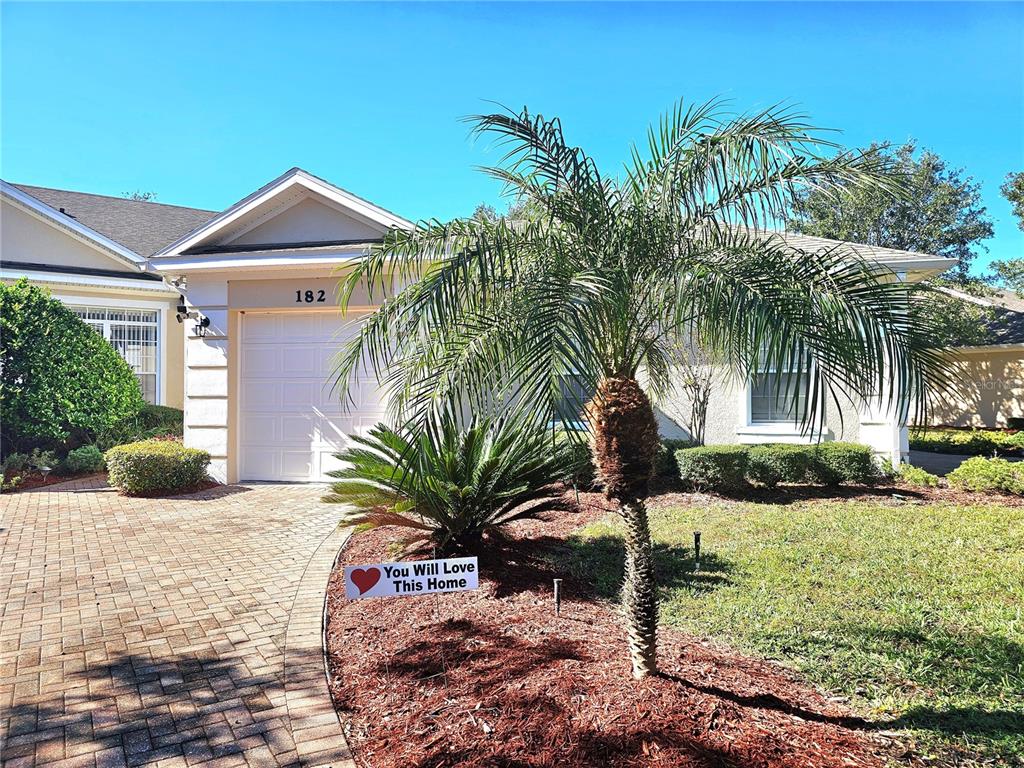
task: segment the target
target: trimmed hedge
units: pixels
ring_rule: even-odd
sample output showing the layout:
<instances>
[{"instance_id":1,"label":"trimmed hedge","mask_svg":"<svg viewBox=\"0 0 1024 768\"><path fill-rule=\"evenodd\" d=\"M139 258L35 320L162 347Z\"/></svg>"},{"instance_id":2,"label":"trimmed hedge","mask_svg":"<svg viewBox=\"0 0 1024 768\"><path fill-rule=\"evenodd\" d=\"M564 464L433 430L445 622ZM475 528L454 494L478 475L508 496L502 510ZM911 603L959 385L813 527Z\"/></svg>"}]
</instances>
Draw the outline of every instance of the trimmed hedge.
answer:
<instances>
[{"instance_id":1,"label":"trimmed hedge","mask_svg":"<svg viewBox=\"0 0 1024 768\"><path fill-rule=\"evenodd\" d=\"M655 475L659 477L671 477L676 475L679 469L675 454L682 449L696 447L691 440L666 438L661 440L655 459Z\"/></svg>"},{"instance_id":2,"label":"trimmed hedge","mask_svg":"<svg viewBox=\"0 0 1024 768\"><path fill-rule=\"evenodd\" d=\"M860 444L836 441L823 443L811 448L812 456L809 473L817 483L834 486L844 483L857 483L868 484L878 479L880 474L879 469L875 462L870 447Z\"/></svg>"},{"instance_id":3,"label":"trimmed hedge","mask_svg":"<svg viewBox=\"0 0 1024 768\"><path fill-rule=\"evenodd\" d=\"M106 452L105 459L109 474L109 484L129 495L163 493L187 490L196 487L206 479L206 470L210 462L210 455L205 451L186 447L174 440L147 440L114 447Z\"/></svg>"},{"instance_id":4,"label":"trimmed hedge","mask_svg":"<svg viewBox=\"0 0 1024 768\"><path fill-rule=\"evenodd\" d=\"M796 483L806 483L813 463L813 456L807 446L784 444L753 445L748 451L748 479L769 487L775 487L779 482Z\"/></svg>"},{"instance_id":5,"label":"trimmed hedge","mask_svg":"<svg viewBox=\"0 0 1024 768\"><path fill-rule=\"evenodd\" d=\"M745 476L748 468L748 450L745 446L733 445L718 445L681 449L675 453L681 479L687 484L699 490L709 489L727 491L739 490L746 486Z\"/></svg>"},{"instance_id":6,"label":"trimmed hedge","mask_svg":"<svg viewBox=\"0 0 1024 768\"><path fill-rule=\"evenodd\" d=\"M0 284L0 415L6 452L47 444L51 441L64 442L76 431L95 434L137 414L144 404L139 384L131 368L111 345L59 301L23 279L13 284Z\"/></svg>"},{"instance_id":7,"label":"trimmed hedge","mask_svg":"<svg viewBox=\"0 0 1024 768\"><path fill-rule=\"evenodd\" d=\"M978 492L1002 492L1018 495L1024 495L1024 463L998 458L973 457L964 462L956 469L947 475L947 480L952 487Z\"/></svg>"},{"instance_id":8,"label":"trimmed hedge","mask_svg":"<svg viewBox=\"0 0 1024 768\"><path fill-rule=\"evenodd\" d=\"M818 445L766 444L756 446L722 445L679 450L676 454L681 479L693 488L732 491L742 489L748 481L771 487L781 482L838 485L844 483L870 484L880 479L882 474L868 446L842 442L831 442Z\"/></svg>"},{"instance_id":9,"label":"trimmed hedge","mask_svg":"<svg viewBox=\"0 0 1024 768\"><path fill-rule=\"evenodd\" d=\"M1012 432L1003 430L983 429L928 428L910 431L910 449L916 450L941 453L991 456L997 453L1015 453L1024 449L1024 432Z\"/></svg>"}]
</instances>

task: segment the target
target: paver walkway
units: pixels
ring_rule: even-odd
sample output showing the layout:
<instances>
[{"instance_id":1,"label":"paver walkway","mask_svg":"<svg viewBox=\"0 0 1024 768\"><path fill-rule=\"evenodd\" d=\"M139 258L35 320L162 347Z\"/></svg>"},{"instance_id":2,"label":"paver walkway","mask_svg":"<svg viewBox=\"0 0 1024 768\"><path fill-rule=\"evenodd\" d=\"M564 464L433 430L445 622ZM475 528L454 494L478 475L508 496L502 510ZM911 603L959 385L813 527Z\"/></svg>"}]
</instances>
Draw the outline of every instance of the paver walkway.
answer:
<instances>
[{"instance_id":1,"label":"paver walkway","mask_svg":"<svg viewBox=\"0 0 1024 768\"><path fill-rule=\"evenodd\" d=\"M330 563L341 540L337 531L339 508L318 503L320 487L275 485L227 486L176 499L126 499L94 479L0 497L0 763L3 767L156 765L222 766L349 765L337 718L327 697L319 639L323 594Z\"/></svg>"}]
</instances>

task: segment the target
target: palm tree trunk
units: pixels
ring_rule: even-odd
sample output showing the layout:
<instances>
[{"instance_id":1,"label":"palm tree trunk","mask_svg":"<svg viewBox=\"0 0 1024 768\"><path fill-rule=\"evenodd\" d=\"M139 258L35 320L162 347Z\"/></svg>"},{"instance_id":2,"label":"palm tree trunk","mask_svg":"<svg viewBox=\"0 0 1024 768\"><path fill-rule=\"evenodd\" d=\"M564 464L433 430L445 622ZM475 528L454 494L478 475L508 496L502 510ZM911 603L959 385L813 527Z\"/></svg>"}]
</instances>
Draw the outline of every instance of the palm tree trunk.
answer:
<instances>
[{"instance_id":1,"label":"palm tree trunk","mask_svg":"<svg viewBox=\"0 0 1024 768\"><path fill-rule=\"evenodd\" d=\"M652 544L646 507L643 501L638 500L620 505L620 509L625 525L625 573L622 593L629 647L634 677L639 679L656 671L656 655L658 608Z\"/></svg>"},{"instance_id":2,"label":"palm tree trunk","mask_svg":"<svg viewBox=\"0 0 1024 768\"><path fill-rule=\"evenodd\" d=\"M658 445L658 431L652 405L637 381L632 376L608 377L600 382L594 397L588 405L587 414L592 426L592 449L595 467L603 484L606 497L617 501L626 529L623 601L629 645L634 677L641 678L656 671L656 645L658 609L652 545L645 503Z\"/></svg>"}]
</instances>

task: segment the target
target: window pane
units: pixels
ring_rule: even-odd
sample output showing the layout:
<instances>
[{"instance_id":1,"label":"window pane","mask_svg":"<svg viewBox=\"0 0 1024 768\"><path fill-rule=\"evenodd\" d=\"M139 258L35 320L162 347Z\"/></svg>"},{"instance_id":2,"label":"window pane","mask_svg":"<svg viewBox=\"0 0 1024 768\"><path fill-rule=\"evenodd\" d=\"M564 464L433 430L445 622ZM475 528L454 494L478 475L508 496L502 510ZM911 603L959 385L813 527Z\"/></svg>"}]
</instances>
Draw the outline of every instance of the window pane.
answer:
<instances>
[{"instance_id":1,"label":"window pane","mask_svg":"<svg viewBox=\"0 0 1024 768\"><path fill-rule=\"evenodd\" d=\"M156 374L135 374L141 387L144 400L148 403L156 404Z\"/></svg>"},{"instance_id":2,"label":"window pane","mask_svg":"<svg viewBox=\"0 0 1024 768\"><path fill-rule=\"evenodd\" d=\"M581 420L583 407L593 394L578 376L564 376L560 382L560 393L554 407L556 420L564 422L577 422Z\"/></svg>"},{"instance_id":3,"label":"window pane","mask_svg":"<svg viewBox=\"0 0 1024 768\"><path fill-rule=\"evenodd\" d=\"M801 414L806 398L804 377L797 373L766 373L754 375L752 382L750 395L751 403L751 421L755 423L776 422L796 422Z\"/></svg>"}]
</instances>

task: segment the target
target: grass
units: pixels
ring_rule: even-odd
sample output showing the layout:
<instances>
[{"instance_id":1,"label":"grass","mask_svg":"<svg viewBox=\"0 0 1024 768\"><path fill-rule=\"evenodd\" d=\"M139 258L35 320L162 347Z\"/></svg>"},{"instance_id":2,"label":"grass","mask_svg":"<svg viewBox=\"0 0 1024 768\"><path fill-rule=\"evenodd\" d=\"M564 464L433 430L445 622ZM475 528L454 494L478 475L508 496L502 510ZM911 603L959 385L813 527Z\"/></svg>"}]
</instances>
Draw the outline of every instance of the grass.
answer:
<instances>
[{"instance_id":1,"label":"grass","mask_svg":"<svg viewBox=\"0 0 1024 768\"><path fill-rule=\"evenodd\" d=\"M850 697L853 706L883 729L904 731L920 750L949 764L970 765L975 757L1013 764L1024 759L1024 509L988 504L961 506L947 504L895 506L864 502L807 502L790 505L725 504L652 511L662 600L662 622L690 633L722 640L741 650L785 662L817 685ZM616 597L622 567L621 528L614 518L582 528L572 539L571 569L595 582L605 597ZM693 573L692 531L702 530L702 570Z\"/></svg>"}]
</instances>

